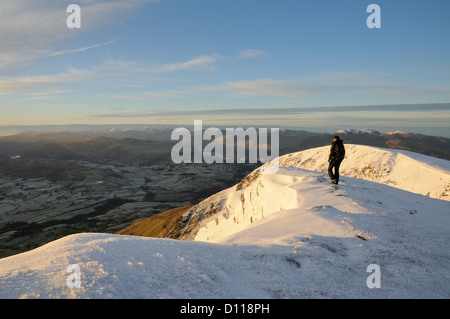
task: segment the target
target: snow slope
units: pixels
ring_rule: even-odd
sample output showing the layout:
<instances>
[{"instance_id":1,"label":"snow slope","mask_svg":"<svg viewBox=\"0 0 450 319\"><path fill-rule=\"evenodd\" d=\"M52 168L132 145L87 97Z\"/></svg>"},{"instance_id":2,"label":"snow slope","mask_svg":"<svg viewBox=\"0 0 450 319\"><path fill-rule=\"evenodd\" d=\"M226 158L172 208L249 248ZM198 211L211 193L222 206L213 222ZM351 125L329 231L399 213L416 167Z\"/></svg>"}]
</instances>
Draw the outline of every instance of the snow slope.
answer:
<instances>
[{"instance_id":1,"label":"snow slope","mask_svg":"<svg viewBox=\"0 0 450 319\"><path fill-rule=\"evenodd\" d=\"M280 163L291 162L291 166L282 166L276 174L260 174L257 169L240 183L205 200L184 215L186 232L182 235L188 240L161 239L105 234L81 234L68 236L26 253L0 259L0 298L450 298L450 203L378 183L344 176L338 188L329 184L327 174L295 167L294 155L280 158ZM81 273L81 288L67 288L67 267L72 264L79 265ZM369 289L366 283L370 274L366 269L371 263L380 266L381 288Z\"/></svg>"},{"instance_id":2,"label":"snow slope","mask_svg":"<svg viewBox=\"0 0 450 319\"><path fill-rule=\"evenodd\" d=\"M402 189L436 198L450 201L450 163L449 161L428 156L408 151L388 149L368 146L349 144L344 143L346 150L346 156L340 167L340 172L342 176L358 178L385 184ZM327 171L329 151L331 146L324 146L285 155L280 157L280 165L298 167L310 170L325 172Z\"/></svg>"}]
</instances>

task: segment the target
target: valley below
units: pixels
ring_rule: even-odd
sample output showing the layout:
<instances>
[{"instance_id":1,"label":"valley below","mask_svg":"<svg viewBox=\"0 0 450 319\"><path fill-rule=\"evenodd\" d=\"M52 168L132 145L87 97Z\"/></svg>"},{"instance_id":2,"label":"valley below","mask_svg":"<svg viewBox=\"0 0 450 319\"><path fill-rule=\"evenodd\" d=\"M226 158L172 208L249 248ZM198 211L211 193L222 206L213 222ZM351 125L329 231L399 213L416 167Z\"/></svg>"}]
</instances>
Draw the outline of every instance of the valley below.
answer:
<instances>
[{"instance_id":1,"label":"valley below","mask_svg":"<svg viewBox=\"0 0 450 319\"><path fill-rule=\"evenodd\" d=\"M208 165L204 164L188 165L177 165L168 161L148 166L135 166L128 164L100 164L83 161L75 161L63 164L67 166L66 174L75 166L79 177L58 177L57 181L44 176L38 177L21 177L11 176L4 172L0 177L0 258L23 252L70 234L85 232L113 233L126 227L136 220L149 217L173 208L192 204L230 186L250 172L254 165ZM55 170L55 161L42 160L38 162L42 169ZM24 165L30 163L19 163L25 159L13 159L14 165Z\"/></svg>"}]
</instances>

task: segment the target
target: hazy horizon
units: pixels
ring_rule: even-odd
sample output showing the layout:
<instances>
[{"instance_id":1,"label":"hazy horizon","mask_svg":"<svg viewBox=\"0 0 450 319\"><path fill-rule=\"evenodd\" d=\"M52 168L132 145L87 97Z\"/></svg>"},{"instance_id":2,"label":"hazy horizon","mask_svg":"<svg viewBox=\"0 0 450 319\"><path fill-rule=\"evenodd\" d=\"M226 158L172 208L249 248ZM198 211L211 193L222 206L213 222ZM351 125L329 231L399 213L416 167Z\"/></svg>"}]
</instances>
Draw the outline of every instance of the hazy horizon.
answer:
<instances>
[{"instance_id":1,"label":"hazy horizon","mask_svg":"<svg viewBox=\"0 0 450 319\"><path fill-rule=\"evenodd\" d=\"M114 130L120 130L124 131L133 130L139 131L148 128L162 128L173 129L179 127L186 127L190 129L194 126L191 124L186 125L180 124L165 124L163 125L153 124L73 124L71 125L22 125L0 126L0 137L13 136L18 134L31 133L66 132L85 132L95 130L101 131ZM354 131L374 130L383 133L400 131L400 132L450 138L450 133L447 127L405 127L396 129L371 127L344 127L324 128L316 127L278 126L279 129L287 129L297 131L305 131L315 133L327 133L332 134L344 130L356 130ZM228 125L203 125L203 129L213 127L221 129L230 128L235 128L262 127L271 128L271 126L258 125L254 126L234 124Z\"/></svg>"},{"instance_id":2,"label":"hazy horizon","mask_svg":"<svg viewBox=\"0 0 450 319\"><path fill-rule=\"evenodd\" d=\"M334 133L339 130L352 129L373 129L381 132L402 131L408 133L418 133L426 135L440 136L450 138L450 103L436 103L434 104L366 105L362 106L325 107L261 109L257 111L259 116L255 116L253 109L225 109L190 111L174 111L143 113L139 115L144 119L151 118L154 122L130 123L125 122L97 123L44 124L32 125L0 125L0 136L11 135L27 131L65 130L70 131L75 131L95 129L108 129L112 128L121 129L141 130L147 127L191 127L194 120L202 119L205 127L264 127L268 128L273 127L316 132ZM123 117L139 117L135 112L128 115L103 114L102 117L123 120ZM333 117L339 120L333 125L326 125L327 121L333 122Z\"/></svg>"}]
</instances>

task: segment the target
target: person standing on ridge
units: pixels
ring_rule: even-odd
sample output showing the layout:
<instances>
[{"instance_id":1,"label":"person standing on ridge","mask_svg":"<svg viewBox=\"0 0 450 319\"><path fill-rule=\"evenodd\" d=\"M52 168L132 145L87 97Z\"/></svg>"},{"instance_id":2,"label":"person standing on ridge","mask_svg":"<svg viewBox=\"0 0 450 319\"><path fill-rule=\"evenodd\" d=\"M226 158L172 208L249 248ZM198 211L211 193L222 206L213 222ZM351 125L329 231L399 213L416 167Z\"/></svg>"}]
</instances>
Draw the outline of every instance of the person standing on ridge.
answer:
<instances>
[{"instance_id":1,"label":"person standing on ridge","mask_svg":"<svg viewBox=\"0 0 450 319\"><path fill-rule=\"evenodd\" d=\"M328 162L329 162L328 171L329 177L330 175L331 183L338 185L339 181L339 168L341 163L345 156L345 149L343 144L343 140L340 139L339 136L334 136L330 151ZM334 172L333 174L333 170L334 168Z\"/></svg>"}]
</instances>

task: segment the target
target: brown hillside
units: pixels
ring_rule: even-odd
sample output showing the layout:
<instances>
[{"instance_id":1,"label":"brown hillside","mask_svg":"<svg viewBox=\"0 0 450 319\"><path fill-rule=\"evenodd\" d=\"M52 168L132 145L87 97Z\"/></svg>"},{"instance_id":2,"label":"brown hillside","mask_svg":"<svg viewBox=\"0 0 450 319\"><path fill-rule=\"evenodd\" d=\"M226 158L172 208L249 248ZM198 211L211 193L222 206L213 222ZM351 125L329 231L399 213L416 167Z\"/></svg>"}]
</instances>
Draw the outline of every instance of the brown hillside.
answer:
<instances>
[{"instance_id":1,"label":"brown hillside","mask_svg":"<svg viewBox=\"0 0 450 319\"><path fill-rule=\"evenodd\" d=\"M177 219L194 206L185 206L168 210L157 215L147 218L139 220L124 229L120 230L115 234L128 235L163 238L168 236L166 236L167 231L176 223Z\"/></svg>"}]
</instances>

